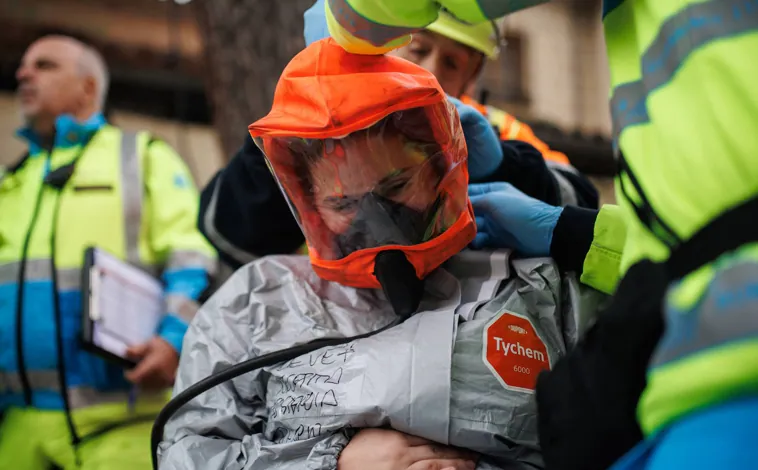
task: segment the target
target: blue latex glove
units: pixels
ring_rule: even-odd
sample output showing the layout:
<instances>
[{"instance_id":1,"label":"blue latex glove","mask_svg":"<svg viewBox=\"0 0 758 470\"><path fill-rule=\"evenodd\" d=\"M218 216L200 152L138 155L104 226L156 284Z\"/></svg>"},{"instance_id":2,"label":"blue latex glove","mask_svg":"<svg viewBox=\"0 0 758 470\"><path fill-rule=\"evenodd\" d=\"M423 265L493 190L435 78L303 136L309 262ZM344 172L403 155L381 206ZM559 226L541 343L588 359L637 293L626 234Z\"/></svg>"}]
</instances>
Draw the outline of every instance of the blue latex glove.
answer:
<instances>
[{"instance_id":1,"label":"blue latex glove","mask_svg":"<svg viewBox=\"0 0 758 470\"><path fill-rule=\"evenodd\" d=\"M465 104L453 97L448 96L449 100L456 106L462 126L468 150L468 169L471 182L481 181L494 173L502 163L503 157L503 150L498 136L486 117L474 108Z\"/></svg>"},{"instance_id":2,"label":"blue latex glove","mask_svg":"<svg viewBox=\"0 0 758 470\"><path fill-rule=\"evenodd\" d=\"M563 209L559 207L552 206L526 195L508 183L498 182L498 183L469 184L469 195L476 216L477 234L472 244L472 248L511 248L527 256L546 256L550 254L553 232Z\"/></svg>"},{"instance_id":3,"label":"blue latex glove","mask_svg":"<svg viewBox=\"0 0 758 470\"><path fill-rule=\"evenodd\" d=\"M310 45L312 43L330 36L327 24L325 6L325 0L318 0L312 7L305 11L304 16L304 34L306 46Z\"/></svg>"}]
</instances>

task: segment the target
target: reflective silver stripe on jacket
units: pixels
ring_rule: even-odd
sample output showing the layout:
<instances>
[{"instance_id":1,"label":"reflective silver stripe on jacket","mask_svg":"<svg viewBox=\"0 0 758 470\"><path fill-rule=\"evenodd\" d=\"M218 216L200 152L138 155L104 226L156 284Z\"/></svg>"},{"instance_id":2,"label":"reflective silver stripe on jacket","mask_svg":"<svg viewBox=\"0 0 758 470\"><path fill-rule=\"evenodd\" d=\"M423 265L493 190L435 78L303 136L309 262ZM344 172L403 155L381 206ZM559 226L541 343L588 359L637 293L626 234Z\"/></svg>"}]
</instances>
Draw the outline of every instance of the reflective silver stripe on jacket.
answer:
<instances>
[{"instance_id":1,"label":"reflective silver stripe on jacket","mask_svg":"<svg viewBox=\"0 0 758 470\"><path fill-rule=\"evenodd\" d=\"M649 122L650 118L647 109L646 100L651 93L670 82L682 64L692 53L711 42L747 32L758 30L758 10L754 0L712 0L689 5L663 23L657 36L642 57L642 79L620 85L614 90L611 105L614 128L614 141L628 127Z\"/></svg>"},{"instance_id":2,"label":"reflective silver stripe on jacket","mask_svg":"<svg viewBox=\"0 0 758 470\"><path fill-rule=\"evenodd\" d=\"M258 257L236 246L222 235L215 226L215 222L219 189L222 182L223 172L216 181L211 199L203 219L206 232L210 241L222 252L233 258L239 263L243 265L255 260Z\"/></svg>"},{"instance_id":3,"label":"reflective silver stripe on jacket","mask_svg":"<svg viewBox=\"0 0 758 470\"><path fill-rule=\"evenodd\" d=\"M27 370L27 376L32 390L48 390L59 391L58 373L54 370L45 371L31 370ZM24 391L19 374L15 372L10 372L0 371L0 393L23 393Z\"/></svg>"},{"instance_id":4,"label":"reflective silver stripe on jacket","mask_svg":"<svg viewBox=\"0 0 758 470\"><path fill-rule=\"evenodd\" d=\"M18 278L20 266L20 262L12 262L8 263L0 264L0 285L18 282Z\"/></svg>"},{"instance_id":5,"label":"reflective silver stripe on jacket","mask_svg":"<svg viewBox=\"0 0 758 470\"><path fill-rule=\"evenodd\" d=\"M135 265L140 264L139 247L139 242L141 227L143 196L143 185L137 145L137 133L122 130L121 145L121 178L125 235L126 260Z\"/></svg>"},{"instance_id":6,"label":"reflective silver stripe on jacket","mask_svg":"<svg viewBox=\"0 0 758 470\"><path fill-rule=\"evenodd\" d=\"M548 160L546 161L546 165L558 184L561 198L560 204L561 206L572 205L578 205L578 200L575 189L571 182L566 178L562 172L572 173L578 175L580 174L573 166Z\"/></svg>"},{"instance_id":7,"label":"reflective silver stripe on jacket","mask_svg":"<svg viewBox=\"0 0 758 470\"><path fill-rule=\"evenodd\" d=\"M477 0L476 3L486 17L494 20L503 16L523 9L528 8L545 3L550 0L511 0L507 1L499 0ZM503 35L504 31L498 31L498 34Z\"/></svg>"},{"instance_id":8,"label":"reflective silver stripe on jacket","mask_svg":"<svg viewBox=\"0 0 758 470\"><path fill-rule=\"evenodd\" d=\"M195 301L183 295L174 294L170 294L165 297L166 303L167 311L176 315L187 323L190 323L199 309L199 304Z\"/></svg>"},{"instance_id":9,"label":"reflective silver stripe on jacket","mask_svg":"<svg viewBox=\"0 0 758 470\"><path fill-rule=\"evenodd\" d=\"M101 392L89 387L73 387L68 390L69 403L72 409L79 409L99 405L117 403L128 403L129 397L129 393L125 391L113 392ZM140 392L137 399L141 402L146 401L165 402L166 392L162 391L160 392Z\"/></svg>"},{"instance_id":10,"label":"reflective silver stripe on jacket","mask_svg":"<svg viewBox=\"0 0 758 470\"><path fill-rule=\"evenodd\" d=\"M688 356L710 348L721 346L727 343L758 337L758 262L745 262L725 269L716 274L703 297L693 311L675 311L669 302L666 313L666 331L651 361L651 367L656 367Z\"/></svg>"},{"instance_id":11,"label":"reflective silver stripe on jacket","mask_svg":"<svg viewBox=\"0 0 758 470\"><path fill-rule=\"evenodd\" d=\"M477 308L493 298L502 281L510 277L509 257L511 251L502 251L488 252L484 251L467 253L466 257L454 257L443 266L461 280L461 299L462 303L456 312L467 320L471 319Z\"/></svg>"},{"instance_id":12,"label":"reflective silver stripe on jacket","mask_svg":"<svg viewBox=\"0 0 758 470\"><path fill-rule=\"evenodd\" d=\"M51 280L51 262L47 257L42 259L30 259L26 260L24 277L26 281L38 281ZM79 289L81 284L81 268L57 269L57 281L59 291L67 291ZM0 284L17 283L21 262L17 261L0 265Z\"/></svg>"},{"instance_id":13,"label":"reflective silver stripe on jacket","mask_svg":"<svg viewBox=\"0 0 758 470\"><path fill-rule=\"evenodd\" d=\"M215 272L216 268L216 261L211 257L198 251L190 250L173 250L169 256L165 269L167 270L187 268L200 268L211 274Z\"/></svg>"},{"instance_id":14,"label":"reflective silver stripe on jacket","mask_svg":"<svg viewBox=\"0 0 758 470\"><path fill-rule=\"evenodd\" d=\"M385 25L372 21L354 10L347 0L328 0L329 8L335 18L343 28L356 38L364 40L375 46L381 46L395 39L411 33L417 28L398 27Z\"/></svg>"},{"instance_id":15,"label":"reflective silver stripe on jacket","mask_svg":"<svg viewBox=\"0 0 758 470\"><path fill-rule=\"evenodd\" d=\"M68 394L69 403L72 409L78 409L85 408L89 406L112 403L128 402L128 392L109 392L107 393L99 392L89 387L75 387L69 389Z\"/></svg>"},{"instance_id":16,"label":"reflective silver stripe on jacket","mask_svg":"<svg viewBox=\"0 0 758 470\"><path fill-rule=\"evenodd\" d=\"M68 391L69 402L72 409L78 409L108 403L127 403L129 396L127 391L109 392L100 392L91 387L71 387ZM27 376L32 390L39 390L60 392L58 376L58 372L54 370L45 371L29 370ZM11 393L20 394L24 391L19 374L0 371L0 393ZM140 394L140 399L155 400L163 400L165 392Z\"/></svg>"}]
</instances>

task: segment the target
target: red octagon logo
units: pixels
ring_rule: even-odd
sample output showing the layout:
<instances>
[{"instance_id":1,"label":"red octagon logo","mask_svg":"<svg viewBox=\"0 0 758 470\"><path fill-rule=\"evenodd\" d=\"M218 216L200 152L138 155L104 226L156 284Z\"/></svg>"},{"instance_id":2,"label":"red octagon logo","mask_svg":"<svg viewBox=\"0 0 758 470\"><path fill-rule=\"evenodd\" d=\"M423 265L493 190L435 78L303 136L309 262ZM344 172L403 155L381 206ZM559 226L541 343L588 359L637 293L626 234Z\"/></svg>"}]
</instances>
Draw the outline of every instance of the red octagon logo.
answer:
<instances>
[{"instance_id":1,"label":"red octagon logo","mask_svg":"<svg viewBox=\"0 0 758 470\"><path fill-rule=\"evenodd\" d=\"M483 333L483 361L506 389L527 392L534 392L537 378L540 372L551 368L550 358L545 343L536 331L529 319L522 315L507 311L503 311L489 322L485 327Z\"/></svg>"}]
</instances>

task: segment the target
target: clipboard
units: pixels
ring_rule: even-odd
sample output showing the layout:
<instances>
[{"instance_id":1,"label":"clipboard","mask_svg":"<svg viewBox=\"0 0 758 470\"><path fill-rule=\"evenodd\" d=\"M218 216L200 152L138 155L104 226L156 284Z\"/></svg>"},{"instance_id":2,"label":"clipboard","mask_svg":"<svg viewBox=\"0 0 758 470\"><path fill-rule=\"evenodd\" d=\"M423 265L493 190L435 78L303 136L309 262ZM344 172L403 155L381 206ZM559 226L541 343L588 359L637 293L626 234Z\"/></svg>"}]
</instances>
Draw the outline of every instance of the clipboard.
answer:
<instances>
[{"instance_id":1,"label":"clipboard","mask_svg":"<svg viewBox=\"0 0 758 470\"><path fill-rule=\"evenodd\" d=\"M123 261L101 249L89 246L85 251L82 273L82 308L81 345L84 350L126 368L132 368L137 364L126 357L125 351L128 347L146 342L155 335L165 312L165 303L162 283L150 274Z\"/></svg>"}]
</instances>

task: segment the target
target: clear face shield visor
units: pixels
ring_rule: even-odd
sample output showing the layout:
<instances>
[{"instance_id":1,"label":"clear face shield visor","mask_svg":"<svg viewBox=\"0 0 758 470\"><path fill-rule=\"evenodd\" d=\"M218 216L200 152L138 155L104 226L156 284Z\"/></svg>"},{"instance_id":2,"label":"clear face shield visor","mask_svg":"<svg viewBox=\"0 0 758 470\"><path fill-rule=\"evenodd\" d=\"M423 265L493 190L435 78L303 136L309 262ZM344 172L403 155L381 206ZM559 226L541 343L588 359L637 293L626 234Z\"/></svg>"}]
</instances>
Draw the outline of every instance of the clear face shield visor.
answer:
<instances>
[{"instance_id":1,"label":"clear face shield visor","mask_svg":"<svg viewBox=\"0 0 758 470\"><path fill-rule=\"evenodd\" d=\"M465 146L463 136L453 137L460 129L449 122L457 117L451 110L452 105L445 101L434 105L394 112L369 127L338 138L312 139L296 137L258 137L255 141L264 152L271 170L281 187L310 247L321 259L329 261L343 259L357 252L393 246L412 246L430 242L450 229L467 209L467 183Z\"/></svg>"}]
</instances>

